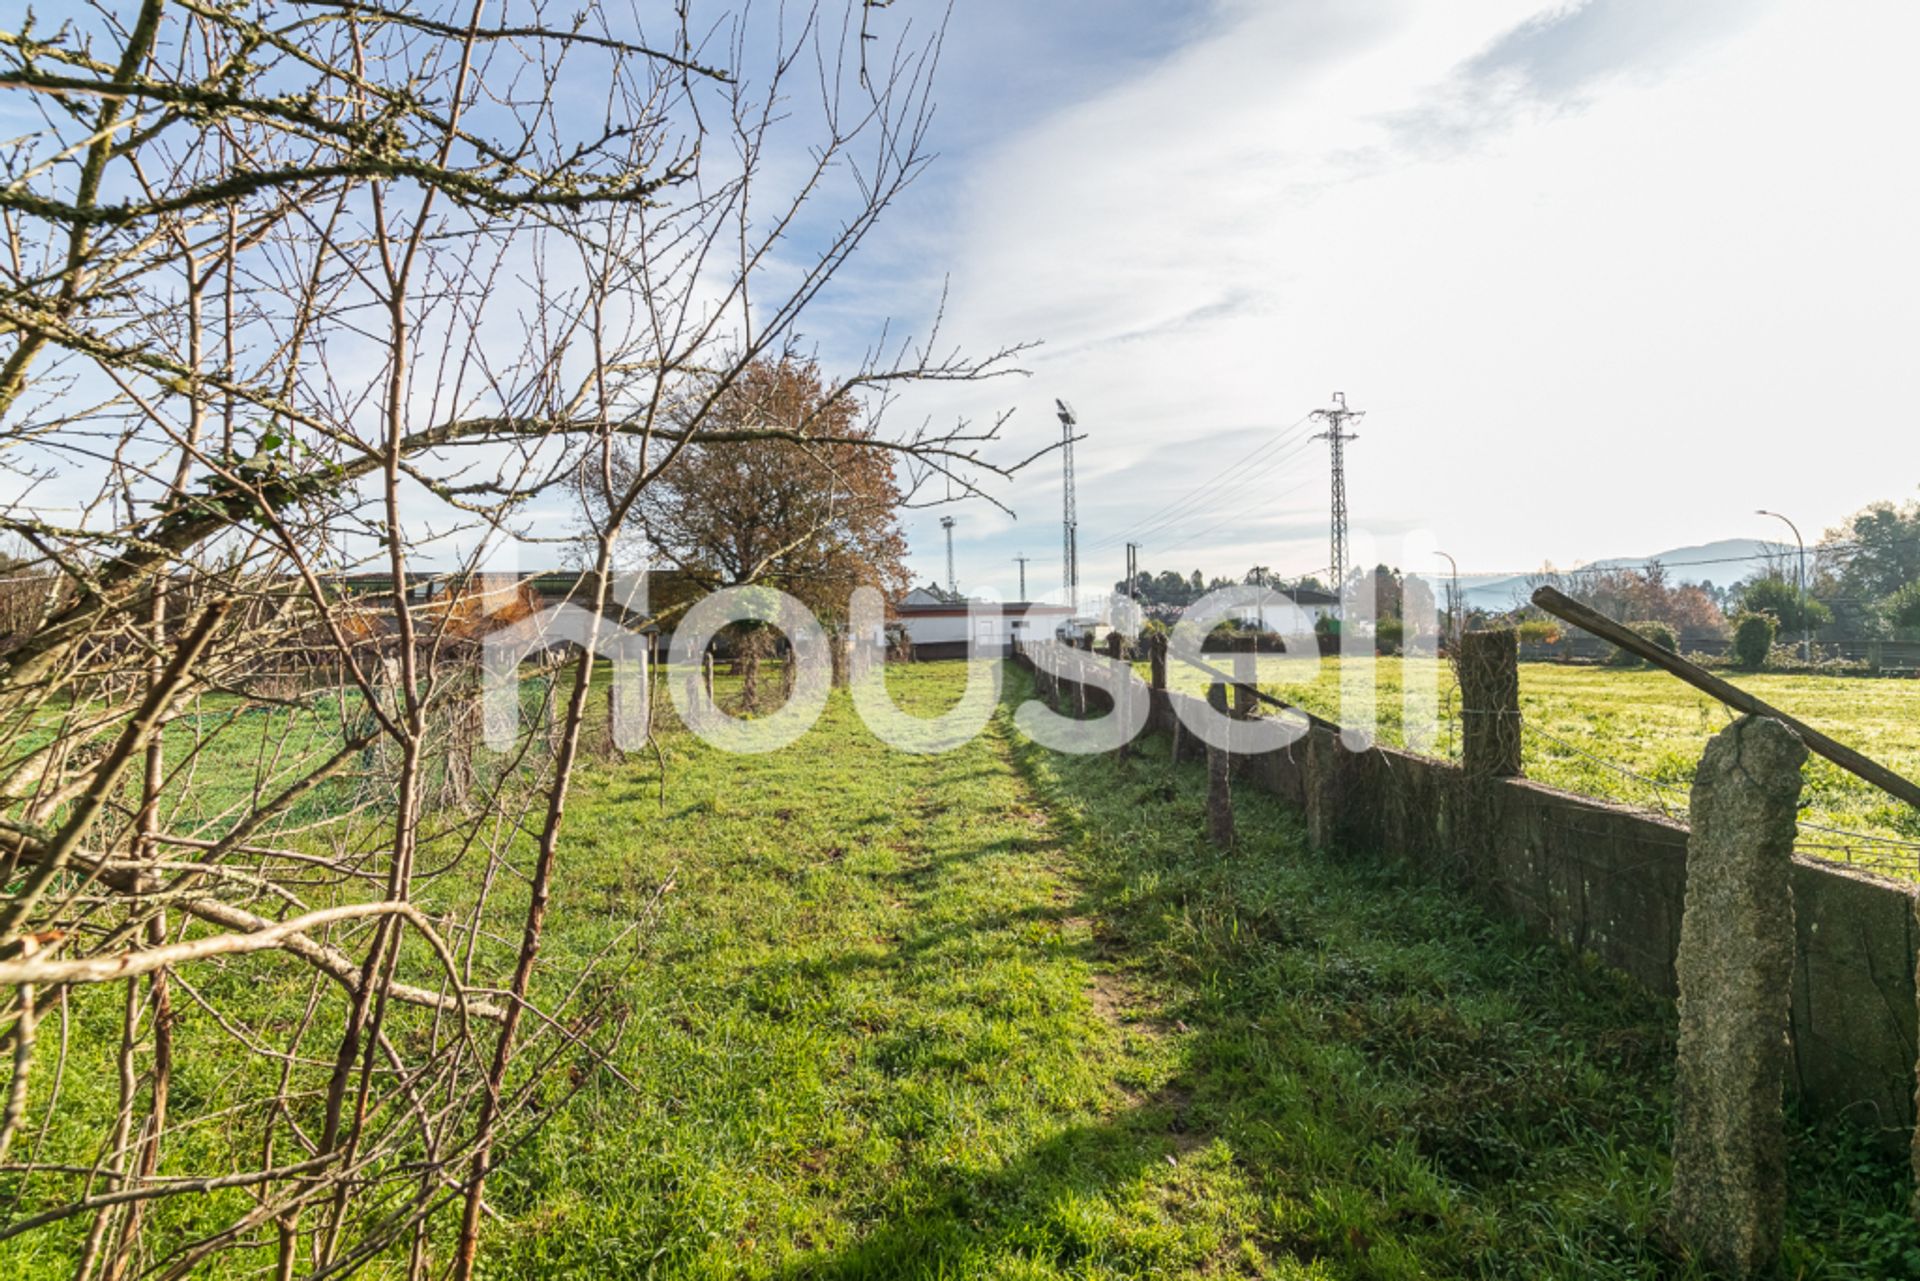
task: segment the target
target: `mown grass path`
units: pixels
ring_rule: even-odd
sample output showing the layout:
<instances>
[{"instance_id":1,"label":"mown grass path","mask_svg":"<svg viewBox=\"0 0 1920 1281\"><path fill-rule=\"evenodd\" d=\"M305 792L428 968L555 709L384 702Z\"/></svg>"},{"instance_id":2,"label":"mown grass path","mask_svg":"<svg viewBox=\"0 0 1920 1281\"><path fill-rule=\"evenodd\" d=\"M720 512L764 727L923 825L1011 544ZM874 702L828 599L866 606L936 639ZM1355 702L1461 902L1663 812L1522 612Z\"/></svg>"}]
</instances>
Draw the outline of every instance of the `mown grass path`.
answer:
<instances>
[{"instance_id":1,"label":"mown grass path","mask_svg":"<svg viewBox=\"0 0 1920 1281\"><path fill-rule=\"evenodd\" d=\"M1201 842L1199 771L1140 761L1057 757L1017 738L1003 714L975 743L945 757L907 757L873 740L838 697L821 724L795 747L763 757L723 757L675 737L664 813L647 767L608 768L587 780L570 823L568 870L554 913L557 948L597 949L668 880L675 886L619 994L634 1022L617 1070L589 1081L494 1184L489 1275L536 1277L1645 1277L1690 1275L1660 1234L1671 1031L1665 1012L1619 983L1492 923L1447 890L1406 882L1375 859L1308 856L1293 818L1262 796L1241 797L1241 847L1224 856ZM1797 1136L1792 1272L1818 1277L1895 1275L1913 1244L1898 1165L1837 1140ZM894 674L896 700L923 715L945 709L958 692L958 665L930 665Z\"/></svg>"}]
</instances>

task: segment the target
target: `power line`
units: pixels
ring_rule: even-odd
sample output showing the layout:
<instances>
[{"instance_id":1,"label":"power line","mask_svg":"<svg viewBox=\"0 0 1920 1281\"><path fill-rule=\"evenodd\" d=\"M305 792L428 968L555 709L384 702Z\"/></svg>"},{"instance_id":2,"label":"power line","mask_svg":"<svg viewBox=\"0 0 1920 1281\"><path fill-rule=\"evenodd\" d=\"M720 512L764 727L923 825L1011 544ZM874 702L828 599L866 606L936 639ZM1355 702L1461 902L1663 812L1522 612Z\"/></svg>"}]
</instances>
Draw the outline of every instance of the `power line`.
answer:
<instances>
[{"instance_id":1,"label":"power line","mask_svg":"<svg viewBox=\"0 0 1920 1281\"><path fill-rule=\"evenodd\" d=\"M1240 469L1260 456L1277 449L1288 441L1292 434L1309 420L1309 414L1284 427L1278 435L1263 442L1180 496L1149 513L1133 524L1090 545L1089 550L1099 549L1116 543L1126 538L1143 538L1155 528L1180 517L1185 511L1209 496L1209 492L1222 484L1234 482L1241 473Z\"/></svg>"},{"instance_id":2,"label":"power line","mask_svg":"<svg viewBox=\"0 0 1920 1281\"><path fill-rule=\"evenodd\" d=\"M1241 518L1241 513L1235 512L1220 520L1177 541L1157 549L1162 553L1167 553L1188 545ZM1312 481L1304 480L1270 496L1275 499L1285 497L1305 487Z\"/></svg>"},{"instance_id":3,"label":"power line","mask_svg":"<svg viewBox=\"0 0 1920 1281\"><path fill-rule=\"evenodd\" d=\"M1231 478L1231 483L1213 494L1207 507L1171 516L1141 530L1134 540L1144 543L1151 540L1158 547L1162 539L1175 535L1194 520L1211 517L1220 507L1242 501L1259 482L1285 466L1311 447L1311 441L1302 440L1291 448L1255 467Z\"/></svg>"}]
</instances>

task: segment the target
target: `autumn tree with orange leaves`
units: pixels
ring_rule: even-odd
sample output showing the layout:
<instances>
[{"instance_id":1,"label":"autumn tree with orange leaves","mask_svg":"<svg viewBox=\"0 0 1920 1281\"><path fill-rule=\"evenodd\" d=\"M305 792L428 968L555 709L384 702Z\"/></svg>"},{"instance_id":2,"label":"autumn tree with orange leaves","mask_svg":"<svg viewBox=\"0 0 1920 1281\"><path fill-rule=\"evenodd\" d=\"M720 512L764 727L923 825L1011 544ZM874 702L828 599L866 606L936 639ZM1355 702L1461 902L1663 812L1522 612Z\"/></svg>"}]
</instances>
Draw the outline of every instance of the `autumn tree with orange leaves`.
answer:
<instances>
[{"instance_id":1,"label":"autumn tree with orange leaves","mask_svg":"<svg viewBox=\"0 0 1920 1281\"><path fill-rule=\"evenodd\" d=\"M906 542L898 520L906 495L891 456L856 443L872 432L859 401L829 388L816 365L793 358L755 361L718 399L705 420L728 439L690 444L673 470L648 487L636 511L636 528L645 536L658 567L695 594L743 584L774 587L793 595L825 622L844 620L854 588L871 585L893 599L907 587ZM633 471L638 459L629 454L622 470Z\"/></svg>"}]
</instances>

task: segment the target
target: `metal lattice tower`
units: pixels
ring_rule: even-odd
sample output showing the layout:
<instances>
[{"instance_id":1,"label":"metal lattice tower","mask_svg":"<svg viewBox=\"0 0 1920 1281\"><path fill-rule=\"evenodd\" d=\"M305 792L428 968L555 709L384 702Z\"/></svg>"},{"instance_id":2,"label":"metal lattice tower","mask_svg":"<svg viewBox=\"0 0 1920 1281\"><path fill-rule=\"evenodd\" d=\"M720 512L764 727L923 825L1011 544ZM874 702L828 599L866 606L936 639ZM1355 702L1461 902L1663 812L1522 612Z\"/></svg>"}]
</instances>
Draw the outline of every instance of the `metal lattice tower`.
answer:
<instances>
[{"instance_id":1,"label":"metal lattice tower","mask_svg":"<svg viewBox=\"0 0 1920 1281\"><path fill-rule=\"evenodd\" d=\"M1073 454L1073 430L1077 423L1073 410L1062 400L1057 399L1056 404L1062 428L1063 483L1063 581L1071 617L1078 615L1077 519Z\"/></svg>"},{"instance_id":2,"label":"metal lattice tower","mask_svg":"<svg viewBox=\"0 0 1920 1281\"><path fill-rule=\"evenodd\" d=\"M941 519L941 524L945 532L946 542L946 558L947 586L949 594L954 597L958 596L953 537L953 531L956 521L954 517L948 516Z\"/></svg>"},{"instance_id":3,"label":"metal lattice tower","mask_svg":"<svg viewBox=\"0 0 1920 1281\"><path fill-rule=\"evenodd\" d=\"M1314 411L1312 417L1326 421L1328 429L1313 438L1329 440L1331 448L1332 495L1331 500L1331 523L1332 591L1336 598L1336 610L1340 610L1339 599L1343 593L1347 568L1348 546L1348 517L1344 470L1344 442L1358 438L1345 430L1347 424L1364 416L1364 411L1349 410L1343 392L1334 392L1332 407Z\"/></svg>"},{"instance_id":4,"label":"metal lattice tower","mask_svg":"<svg viewBox=\"0 0 1920 1281\"><path fill-rule=\"evenodd\" d=\"M1023 602L1027 601L1026 572L1026 567L1031 558L1024 555L1013 557L1019 567L1019 594L1018 599Z\"/></svg>"}]
</instances>

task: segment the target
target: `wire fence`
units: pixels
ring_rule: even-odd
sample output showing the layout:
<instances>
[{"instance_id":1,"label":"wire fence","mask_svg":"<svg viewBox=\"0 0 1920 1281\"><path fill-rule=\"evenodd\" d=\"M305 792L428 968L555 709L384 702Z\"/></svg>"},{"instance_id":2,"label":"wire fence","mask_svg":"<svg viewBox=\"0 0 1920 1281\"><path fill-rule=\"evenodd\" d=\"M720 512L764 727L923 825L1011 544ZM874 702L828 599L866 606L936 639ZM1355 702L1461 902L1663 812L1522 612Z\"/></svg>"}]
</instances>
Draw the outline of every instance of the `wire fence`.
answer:
<instances>
[{"instance_id":1,"label":"wire fence","mask_svg":"<svg viewBox=\"0 0 1920 1281\"><path fill-rule=\"evenodd\" d=\"M1689 816L1690 783L1657 778L1607 753L1601 744L1584 744L1544 728L1525 713L1457 707L1455 690L1449 689L1442 705L1433 740L1447 759L1457 759L1467 718L1474 716L1513 716L1520 721L1522 737L1622 780L1618 789L1581 786L1582 779L1549 769L1535 769L1536 780L1596 799L1637 806L1684 824ZM1909 880L1920 880L1920 841L1802 818L1795 850L1808 857ZM1337 717L1325 717L1308 706L1255 687L1259 700L1272 707L1302 714L1331 727L1341 728ZM1211 680L1232 681L1230 673L1212 665L1187 659L1186 666ZM1393 735L1375 732L1370 736L1400 748ZM1530 754L1532 767L1544 764L1539 756Z\"/></svg>"}]
</instances>

